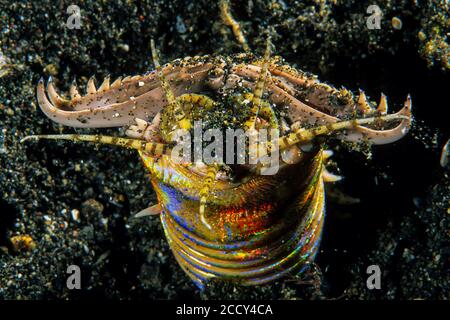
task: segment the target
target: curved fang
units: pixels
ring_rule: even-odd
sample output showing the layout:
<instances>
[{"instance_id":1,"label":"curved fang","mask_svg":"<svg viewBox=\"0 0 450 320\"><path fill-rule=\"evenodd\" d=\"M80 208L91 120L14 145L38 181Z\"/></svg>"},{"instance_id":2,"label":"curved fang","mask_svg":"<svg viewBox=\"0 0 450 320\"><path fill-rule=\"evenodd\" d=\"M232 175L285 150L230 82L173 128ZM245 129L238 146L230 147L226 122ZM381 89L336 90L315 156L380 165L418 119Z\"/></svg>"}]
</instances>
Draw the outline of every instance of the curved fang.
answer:
<instances>
[{"instance_id":1,"label":"curved fang","mask_svg":"<svg viewBox=\"0 0 450 320\"><path fill-rule=\"evenodd\" d=\"M403 118L398 126L392 129L386 130L376 130L365 127L359 127L355 130L342 136L342 139L347 141L354 142L364 140L368 140L372 143L377 145L388 144L396 141L404 137L410 129L412 121L412 103L410 95L408 95L403 108L392 116L402 116Z\"/></svg>"},{"instance_id":2,"label":"curved fang","mask_svg":"<svg viewBox=\"0 0 450 320\"><path fill-rule=\"evenodd\" d=\"M56 91L51 78L49 80L46 93L43 79L40 80L37 86L37 94L38 102L43 112L54 121L61 124L74 127L87 128L118 127L132 124L135 118L140 118L146 120L152 118L167 105L164 93L155 74L151 73L145 76L129 77L122 80L117 80L110 84L110 78L106 77L101 86L96 90L93 78L88 81L86 95L81 96L74 82L70 89L71 100L63 99ZM169 64L163 68L166 77L171 79L175 78L179 80L172 88L174 95L178 96L188 92L192 93L201 92L205 86L204 79L208 77L209 70L213 67L212 63L203 64L196 62L191 65L174 67Z\"/></svg>"},{"instance_id":3,"label":"curved fang","mask_svg":"<svg viewBox=\"0 0 450 320\"><path fill-rule=\"evenodd\" d=\"M59 107L66 106L67 106L71 103L69 101L61 97L57 92L54 86L53 82L52 77L49 77L48 83L47 86L48 95L53 105L55 105Z\"/></svg>"}]
</instances>

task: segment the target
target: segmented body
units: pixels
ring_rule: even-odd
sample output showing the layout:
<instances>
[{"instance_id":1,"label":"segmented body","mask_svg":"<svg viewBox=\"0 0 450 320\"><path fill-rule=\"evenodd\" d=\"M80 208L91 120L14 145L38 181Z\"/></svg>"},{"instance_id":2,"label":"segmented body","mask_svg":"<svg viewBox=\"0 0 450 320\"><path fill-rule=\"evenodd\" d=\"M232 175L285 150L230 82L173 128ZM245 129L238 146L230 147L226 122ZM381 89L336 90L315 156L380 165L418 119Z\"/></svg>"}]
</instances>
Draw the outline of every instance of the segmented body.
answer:
<instances>
[{"instance_id":1,"label":"segmented body","mask_svg":"<svg viewBox=\"0 0 450 320\"><path fill-rule=\"evenodd\" d=\"M42 80L37 87L38 101L44 113L56 122L75 127L95 127L132 126L129 135L140 140L113 140L76 137L70 139L109 143L137 149L151 175L151 181L161 209L161 222L174 255L185 272L201 287L213 279L236 281L245 285L261 284L300 272L317 253L325 215L324 193L324 181L334 181L324 166L324 153L318 136L327 137L335 132L338 139L350 141L369 141L375 144L392 143L405 135L411 123L411 99L407 99L404 108L394 115L383 116L388 108L384 95L377 110L362 92L357 98L345 89L339 90L319 82L316 78L273 60L264 68L264 61L247 54L233 57L197 57L174 61L155 72L145 75L117 81L110 85L108 80L97 90L92 83L88 84L88 93L82 97L73 86L70 101L60 97L50 82L47 97ZM241 165L227 173L220 168L210 171L208 165L174 163L171 157L162 150L172 135L171 127L191 127L191 121L202 119L211 127L216 126L219 118L221 129L231 126L238 128L254 122L257 127L280 128L282 137L278 140L281 154L279 171L272 175L259 175L255 169L256 165ZM263 69L267 70L267 80L262 97L254 94ZM239 117L244 110L251 113L255 108L258 118ZM245 102L255 96L259 99L257 108ZM206 211L202 206L202 189L207 191ZM212 172L211 183L205 188L205 181ZM172 90L173 98L168 99L165 90ZM133 126L136 118L141 119ZM367 118L374 115L380 118Z\"/></svg>"},{"instance_id":2,"label":"segmented body","mask_svg":"<svg viewBox=\"0 0 450 320\"><path fill-rule=\"evenodd\" d=\"M318 248L324 217L324 192L322 176L322 150L312 151L308 158L298 164L284 166L276 176L256 176L242 183L235 183L224 181L216 183L211 200L208 204L207 226L199 220L198 212L199 200L198 196L203 176L171 163L168 158L166 164L155 163L152 158L142 157L152 176L152 183L162 209L161 219L166 235L176 259L190 277L200 286L214 278L225 280L235 280L245 285L260 284L275 280L284 276L297 274L308 262L313 260Z\"/></svg>"}]
</instances>

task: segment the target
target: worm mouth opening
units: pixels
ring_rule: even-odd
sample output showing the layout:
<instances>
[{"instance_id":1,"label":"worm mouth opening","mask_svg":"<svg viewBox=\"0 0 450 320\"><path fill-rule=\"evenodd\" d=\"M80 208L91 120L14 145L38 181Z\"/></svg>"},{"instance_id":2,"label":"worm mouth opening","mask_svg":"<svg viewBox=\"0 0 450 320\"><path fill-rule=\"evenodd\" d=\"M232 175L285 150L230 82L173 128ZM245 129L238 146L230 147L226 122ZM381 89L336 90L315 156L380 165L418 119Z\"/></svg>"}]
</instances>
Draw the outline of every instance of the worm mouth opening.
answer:
<instances>
[{"instance_id":1,"label":"worm mouth opening","mask_svg":"<svg viewBox=\"0 0 450 320\"><path fill-rule=\"evenodd\" d=\"M70 89L70 100L58 94L51 77L45 89L42 78L37 85L37 98L42 111L52 120L67 126L96 128L105 127L130 126L137 117L149 121L159 112L167 108L167 100L155 71L142 76L128 77L111 82L108 76L97 89L93 78L88 81L85 95L81 95L74 83ZM388 110L387 98L382 94L377 108L362 91L356 96L346 89L337 89L320 82L313 76L284 65L275 60L270 62L267 71L267 81L262 98L272 105L278 119L286 122L285 132L292 132L298 129L330 124L345 120L367 118L386 115ZM198 57L176 60L161 69L167 79L175 96L180 96L186 93L206 93L223 104L231 97L254 91L256 83L261 72L261 60L257 60L253 55L246 55L231 57ZM390 143L403 137L407 132L411 124L411 98L408 97L402 109L395 114L402 120L388 122L378 121L368 123L355 129L349 129L339 138L349 141L367 140L376 144ZM232 121L223 116L227 110L218 110L223 113L214 119L216 110L210 114L214 117L207 123L211 127L217 126L219 121ZM235 115L245 115L245 104L236 104L242 108ZM199 118L205 117L205 113L200 111ZM238 119L236 127L243 121Z\"/></svg>"},{"instance_id":2,"label":"worm mouth opening","mask_svg":"<svg viewBox=\"0 0 450 320\"><path fill-rule=\"evenodd\" d=\"M337 89L325 83L319 82L315 76L296 70L288 66L272 63L269 68L268 75L269 80L266 90L267 100L277 106L289 126L289 130L294 131L300 128L308 128L345 121L356 120L361 120L389 115L387 97L382 93L378 105L370 101L362 90L356 96L345 88ZM357 128L348 128L344 134L340 135L340 139L353 142L366 140L374 144L384 144L393 142L402 138L409 131L412 121L412 98L408 95L401 110L391 115L397 119L396 121L370 121ZM231 70L234 76L229 79L225 87L253 87L262 67L257 63L235 65Z\"/></svg>"},{"instance_id":3,"label":"worm mouth opening","mask_svg":"<svg viewBox=\"0 0 450 320\"><path fill-rule=\"evenodd\" d=\"M58 95L51 77L45 89L42 78L37 87L37 98L43 112L55 122L74 127L103 127L128 126L138 119L146 121L158 114L162 117L157 127L159 139L147 142L144 138L120 138L96 135L48 135L27 137L23 141L31 139L61 139L109 144L137 150L151 157L169 155L176 143L166 141L174 127L180 123L168 100L167 90L172 91L178 106L183 108L191 131L195 130L194 121L201 120L200 129L273 129L278 130L278 137L273 141L269 139L262 143L249 142L245 148L245 158L253 148L257 148L259 153L254 164L247 162L236 165L234 161L217 175L217 179L225 181L245 176L267 168L267 163L262 163L260 155L268 155L276 151L276 166L301 162L304 151L302 147L314 143L317 137L334 134L338 139L356 142L365 140L377 144L391 143L403 137L411 127L411 99L409 95L402 109L395 114L388 114L387 98L383 94L376 109L361 90L356 99L346 88L338 90L326 84L320 83L315 77L280 64L276 61L257 60L250 54L242 57L197 57L174 61L155 72L140 76L120 78L111 83L108 76L97 89L93 79L89 79L85 96L80 94L75 84L70 89L70 100ZM205 167L191 160L190 169L204 176ZM161 77L166 81L168 89L161 84ZM209 140L201 146L202 150L213 140ZM219 158L217 163L227 163L226 159ZM248 127L251 117L255 119L252 126Z\"/></svg>"}]
</instances>

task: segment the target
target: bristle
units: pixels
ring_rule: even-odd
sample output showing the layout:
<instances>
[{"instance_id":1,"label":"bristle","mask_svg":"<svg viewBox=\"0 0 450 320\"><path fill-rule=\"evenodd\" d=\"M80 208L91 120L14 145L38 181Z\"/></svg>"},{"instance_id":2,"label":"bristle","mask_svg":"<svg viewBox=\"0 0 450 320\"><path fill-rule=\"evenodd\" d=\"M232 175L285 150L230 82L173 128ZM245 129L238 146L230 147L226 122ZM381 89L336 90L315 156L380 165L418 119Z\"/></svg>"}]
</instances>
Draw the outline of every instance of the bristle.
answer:
<instances>
[{"instance_id":1,"label":"bristle","mask_svg":"<svg viewBox=\"0 0 450 320\"><path fill-rule=\"evenodd\" d=\"M245 124L248 129L254 129L261 105L261 99L264 91L264 87L266 82L268 68L270 56L270 45L271 47L270 35L268 35L266 43L266 48L264 57L259 77L255 87L252 99L252 104L251 115Z\"/></svg>"},{"instance_id":2,"label":"bristle","mask_svg":"<svg viewBox=\"0 0 450 320\"><path fill-rule=\"evenodd\" d=\"M155 67L157 71L158 77L160 81L164 91L169 104L175 103L175 97L173 93L169 83L165 77L164 75L159 61L157 49L156 50L155 44L153 39L151 39L150 46L151 46L152 56Z\"/></svg>"}]
</instances>

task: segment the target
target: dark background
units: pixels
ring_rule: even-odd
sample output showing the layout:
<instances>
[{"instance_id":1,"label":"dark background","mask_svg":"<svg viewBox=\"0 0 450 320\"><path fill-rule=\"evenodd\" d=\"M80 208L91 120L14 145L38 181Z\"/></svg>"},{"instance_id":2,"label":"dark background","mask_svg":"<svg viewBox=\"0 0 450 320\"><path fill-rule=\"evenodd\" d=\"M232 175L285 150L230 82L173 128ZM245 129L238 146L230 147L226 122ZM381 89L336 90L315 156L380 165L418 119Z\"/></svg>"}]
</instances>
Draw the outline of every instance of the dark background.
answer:
<instances>
[{"instance_id":1,"label":"dark background","mask_svg":"<svg viewBox=\"0 0 450 320\"><path fill-rule=\"evenodd\" d=\"M345 180L336 186L345 194L362 199L359 205L340 205L330 200L327 204L327 217L321 250L316 261L322 276L316 271L305 275L306 284L294 280L258 287L244 288L226 284L214 284L204 292L199 292L180 268L171 254L158 218L132 219L132 214L156 202L149 179L136 153L114 148L46 142L20 144L19 140L27 134L75 132L73 128L62 128L48 120L37 106L35 87L40 77L52 76L61 91L66 92L73 78L82 86L92 74L97 77L141 74L152 68L148 45L150 38L155 38L164 61L188 55L235 53L241 51L229 29L221 23L218 6L210 1L114 1L80 1L76 3L81 8L82 26L79 31L66 28L66 8L73 2L57 1L12 2L0 1L0 50L14 67L0 79L0 298L7 299L132 299L201 299L250 299L448 299L448 169L439 165L440 151L448 136L448 118L444 114L448 107L449 71L449 50L446 35L449 31L449 8L445 1L421 1L419 6L409 1L340 1L336 4L311 1L231 1L234 17L240 21L251 48L259 55L264 48L265 30L272 25L277 33L273 39L277 54L296 67L319 75L320 79L338 87L343 86L355 92L361 87L375 101L383 91L388 97L390 110L399 110L409 92L412 96L415 125L409 135L395 144L373 147L370 158L339 145L330 145L336 151L333 158ZM80 265L82 272L82 291L66 290L66 267L71 264ZM374 263L382 269L382 289L370 291L366 286L366 267ZM378 3L383 15L380 31L366 29L367 6ZM17 250L10 240L17 235L30 235L37 247ZM390 22L394 16L402 20L402 30L395 30ZM78 221L71 218L71 210L80 211ZM117 130L103 130L102 133L117 133ZM418 32L425 34L425 39L419 40Z\"/></svg>"}]
</instances>

